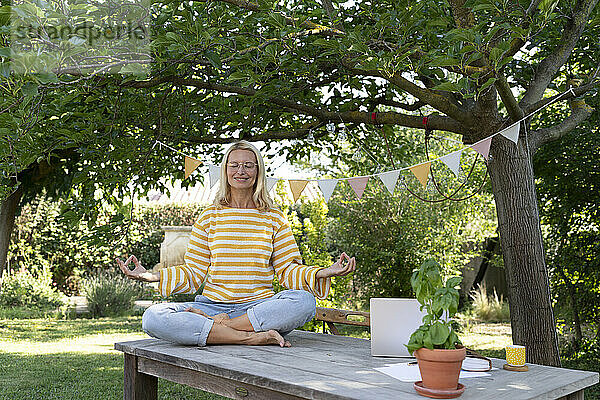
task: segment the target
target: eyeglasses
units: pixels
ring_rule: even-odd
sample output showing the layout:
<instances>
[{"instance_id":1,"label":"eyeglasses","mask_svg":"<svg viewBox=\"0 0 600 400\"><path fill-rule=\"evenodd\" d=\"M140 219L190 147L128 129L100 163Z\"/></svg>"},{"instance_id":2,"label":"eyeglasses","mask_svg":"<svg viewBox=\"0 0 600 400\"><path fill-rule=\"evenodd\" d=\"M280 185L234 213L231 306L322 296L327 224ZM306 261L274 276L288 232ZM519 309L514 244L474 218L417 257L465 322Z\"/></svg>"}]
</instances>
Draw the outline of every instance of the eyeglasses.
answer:
<instances>
[{"instance_id":1,"label":"eyeglasses","mask_svg":"<svg viewBox=\"0 0 600 400\"><path fill-rule=\"evenodd\" d=\"M241 163L237 162L233 162L227 163L228 167L235 170L239 169L240 165L244 170L252 170L256 168L257 164L257 163L248 161L248 162Z\"/></svg>"}]
</instances>

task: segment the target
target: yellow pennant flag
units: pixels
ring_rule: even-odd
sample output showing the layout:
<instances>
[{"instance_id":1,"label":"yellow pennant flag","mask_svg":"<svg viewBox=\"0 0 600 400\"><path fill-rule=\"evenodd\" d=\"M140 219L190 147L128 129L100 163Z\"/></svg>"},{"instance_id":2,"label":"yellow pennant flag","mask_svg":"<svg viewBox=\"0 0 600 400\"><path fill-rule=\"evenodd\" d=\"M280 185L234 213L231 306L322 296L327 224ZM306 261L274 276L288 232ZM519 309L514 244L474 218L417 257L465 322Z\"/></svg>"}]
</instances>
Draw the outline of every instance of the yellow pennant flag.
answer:
<instances>
[{"instance_id":1,"label":"yellow pennant flag","mask_svg":"<svg viewBox=\"0 0 600 400\"><path fill-rule=\"evenodd\" d=\"M428 179L428 177L430 170L431 162L427 162L427 163L420 164L409 168L422 185L425 189L426 188Z\"/></svg>"},{"instance_id":2,"label":"yellow pennant flag","mask_svg":"<svg viewBox=\"0 0 600 400\"><path fill-rule=\"evenodd\" d=\"M306 180L289 180L290 189L291 189L293 195L293 199L295 203L297 200L308 183L308 181Z\"/></svg>"},{"instance_id":3,"label":"yellow pennant flag","mask_svg":"<svg viewBox=\"0 0 600 400\"><path fill-rule=\"evenodd\" d=\"M193 171L201 165L202 163L201 161L187 156L185 156L185 174L184 179L187 179Z\"/></svg>"}]
</instances>

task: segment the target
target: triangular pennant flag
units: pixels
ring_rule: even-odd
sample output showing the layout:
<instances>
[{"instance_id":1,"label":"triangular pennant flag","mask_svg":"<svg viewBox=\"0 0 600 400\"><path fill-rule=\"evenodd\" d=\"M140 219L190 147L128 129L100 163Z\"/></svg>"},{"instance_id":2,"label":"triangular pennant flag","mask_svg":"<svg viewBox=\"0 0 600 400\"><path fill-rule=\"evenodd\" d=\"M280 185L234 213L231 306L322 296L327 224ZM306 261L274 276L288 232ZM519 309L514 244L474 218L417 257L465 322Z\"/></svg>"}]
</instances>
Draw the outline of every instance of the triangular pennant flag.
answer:
<instances>
[{"instance_id":1,"label":"triangular pennant flag","mask_svg":"<svg viewBox=\"0 0 600 400\"><path fill-rule=\"evenodd\" d=\"M214 186L220 179L221 168L219 166L210 164L209 167L209 172L210 188L214 187Z\"/></svg>"},{"instance_id":2,"label":"triangular pennant flag","mask_svg":"<svg viewBox=\"0 0 600 400\"><path fill-rule=\"evenodd\" d=\"M518 143L520 127L520 122L518 122L511 126L500 132L501 135L512 141L516 144Z\"/></svg>"},{"instance_id":3,"label":"triangular pennant flag","mask_svg":"<svg viewBox=\"0 0 600 400\"><path fill-rule=\"evenodd\" d=\"M460 162L462 151L463 150L460 150L453 152L441 157L440 156L440 161L442 161L445 165L449 167L454 174L458 177L460 169Z\"/></svg>"},{"instance_id":4,"label":"triangular pennant flag","mask_svg":"<svg viewBox=\"0 0 600 400\"><path fill-rule=\"evenodd\" d=\"M364 192L369 179L368 175L367 177L360 177L350 178L349 177L348 182L354 191L358 198L360 200Z\"/></svg>"},{"instance_id":5,"label":"triangular pennant flag","mask_svg":"<svg viewBox=\"0 0 600 400\"><path fill-rule=\"evenodd\" d=\"M193 171L197 168L202 164L202 161L186 156L185 157L185 170L184 179L187 179Z\"/></svg>"},{"instance_id":6,"label":"triangular pennant flag","mask_svg":"<svg viewBox=\"0 0 600 400\"><path fill-rule=\"evenodd\" d=\"M289 180L289 184L293 195L293 199L295 203L308 183L308 181L306 180Z\"/></svg>"},{"instance_id":7,"label":"triangular pennant flag","mask_svg":"<svg viewBox=\"0 0 600 400\"><path fill-rule=\"evenodd\" d=\"M399 178L400 170L395 170L393 171L385 172L378 175L381 180L384 184L390 193L393 195L398 178Z\"/></svg>"},{"instance_id":8,"label":"triangular pennant flag","mask_svg":"<svg viewBox=\"0 0 600 400\"><path fill-rule=\"evenodd\" d=\"M278 178L267 177L267 193L270 193L273 188L275 185L279 180Z\"/></svg>"},{"instance_id":9,"label":"triangular pennant flag","mask_svg":"<svg viewBox=\"0 0 600 400\"><path fill-rule=\"evenodd\" d=\"M476 143L471 146L470 147L482 155L485 160L488 160L490 147L493 136L488 137L488 138Z\"/></svg>"},{"instance_id":10,"label":"triangular pennant flag","mask_svg":"<svg viewBox=\"0 0 600 400\"><path fill-rule=\"evenodd\" d=\"M426 187L428 178L430 170L431 162L427 162L425 163L410 167L409 168L425 189Z\"/></svg>"},{"instance_id":11,"label":"triangular pennant flag","mask_svg":"<svg viewBox=\"0 0 600 400\"><path fill-rule=\"evenodd\" d=\"M335 179L325 179L323 180L318 180L318 185L321 191L326 202L328 202L339 180Z\"/></svg>"}]
</instances>

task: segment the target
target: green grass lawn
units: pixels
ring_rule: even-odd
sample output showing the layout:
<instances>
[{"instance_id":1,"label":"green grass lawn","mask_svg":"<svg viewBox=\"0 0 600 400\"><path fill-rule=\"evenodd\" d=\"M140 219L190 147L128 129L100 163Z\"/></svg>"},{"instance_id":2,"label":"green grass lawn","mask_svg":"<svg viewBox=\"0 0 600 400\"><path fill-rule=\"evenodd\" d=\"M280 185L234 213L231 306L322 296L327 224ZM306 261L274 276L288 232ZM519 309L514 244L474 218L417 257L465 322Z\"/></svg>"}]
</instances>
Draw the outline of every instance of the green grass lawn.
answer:
<instances>
[{"instance_id":1,"label":"green grass lawn","mask_svg":"<svg viewBox=\"0 0 600 400\"><path fill-rule=\"evenodd\" d=\"M140 339L148 337L141 332L141 316L112 318L63 320L50 318L22 319L0 319L0 400L19 400L118 399L123 397L123 354L113 349L114 342ZM509 324L488 324L467 325L460 336L466 346L488 356L504 358L504 347L512 342ZM159 379L159 399L172 400L198 400L223 399L225 398ZM580 364L566 359L564 367L578 369L599 370L597 363ZM600 399L600 389L597 384L594 388L586 390L586 399ZM366 332L346 332L361 337L368 337Z\"/></svg>"},{"instance_id":2,"label":"green grass lawn","mask_svg":"<svg viewBox=\"0 0 600 400\"><path fill-rule=\"evenodd\" d=\"M123 397L123 354L113 349L114 343L118 341L134 340L147 337L141 330L141 317L125 317L119 318L60 320L46 319L24 319L0 320L0 400L14 400L25 399L29 400L74 399L80 400L95 399L118 399ZM159 399L172 400L193 400L224 399L221 397L160 379L159 384Z\"/></svg>"}]
</instances>

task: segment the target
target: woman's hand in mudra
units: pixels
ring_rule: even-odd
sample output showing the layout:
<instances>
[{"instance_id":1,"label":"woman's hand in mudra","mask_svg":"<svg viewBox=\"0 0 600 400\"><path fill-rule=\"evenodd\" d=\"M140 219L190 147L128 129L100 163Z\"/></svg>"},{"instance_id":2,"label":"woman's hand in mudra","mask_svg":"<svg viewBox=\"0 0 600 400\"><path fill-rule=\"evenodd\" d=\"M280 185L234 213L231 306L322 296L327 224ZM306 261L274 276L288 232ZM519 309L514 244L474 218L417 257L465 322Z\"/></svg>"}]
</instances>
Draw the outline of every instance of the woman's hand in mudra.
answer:
<instances>
[{"instance_id":1,"label":"woman's hand in mudra","mask_svg":"<svg viewBox=\"0 0 600 400\"><path fill-rule=\"evenodd\" d=\"M147 271L147 269L143 267L134 254L132 255L124 262L118 258L116 258L116 262L119 267L124 274L130 279L135 280L146 282L157 282L161 279L157 274ZM135 268L132 270L129 269L128 264L133 261Z\"/></svg>"},{"instance_id":2,"label":"woman's hand in mudra","mask_svg":"<svg viewBox=\"0 0 600 400\"><path fill-rule=\"evenodd\" d=\"M355 271L356 265L356 261L354 257L350 258L344 251L338 259L332 266L318 271L316 275L317 278L326 278L336 276L344 276Z\"/></svg>"}]
</instances>

